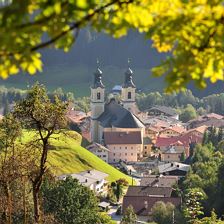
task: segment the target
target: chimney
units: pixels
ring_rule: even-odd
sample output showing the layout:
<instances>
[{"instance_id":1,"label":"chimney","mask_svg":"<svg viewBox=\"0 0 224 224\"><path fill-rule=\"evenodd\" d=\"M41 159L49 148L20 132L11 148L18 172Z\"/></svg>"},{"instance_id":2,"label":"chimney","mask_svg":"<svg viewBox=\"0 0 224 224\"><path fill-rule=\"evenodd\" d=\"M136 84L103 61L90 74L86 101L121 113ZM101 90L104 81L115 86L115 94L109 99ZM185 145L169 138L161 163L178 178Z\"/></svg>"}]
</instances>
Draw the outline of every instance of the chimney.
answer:
<instances>
[{"instance_id":1,"label":"chimney","mask_svg":"<svg viewBox=\"0 0 224 224\"><path fill-rule=\"evenodd\" d=\"M146 201L144 201L144 208L147 209L148 207L148 202Z\"/></svg>"}]
</instances>

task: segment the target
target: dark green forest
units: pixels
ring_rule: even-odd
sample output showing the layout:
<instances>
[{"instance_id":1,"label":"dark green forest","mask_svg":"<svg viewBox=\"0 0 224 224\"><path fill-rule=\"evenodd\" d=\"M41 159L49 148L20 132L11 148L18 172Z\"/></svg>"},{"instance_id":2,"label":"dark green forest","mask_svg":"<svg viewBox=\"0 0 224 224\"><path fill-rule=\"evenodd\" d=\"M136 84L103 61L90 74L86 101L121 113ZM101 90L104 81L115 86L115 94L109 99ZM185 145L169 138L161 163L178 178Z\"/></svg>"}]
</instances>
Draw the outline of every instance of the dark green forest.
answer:
<instances>
[{"instance_id":1,"label":"dark green forest","mask_svg":"<svg viewBox=\"0 0 224 224\"><path fill-rule=\"evenodd\" d=\"M22 74L8 78L7 80L0 79L0 85L4 85L7 87L12 87L24 89L38 81L46 85L49 90L53 90L61 86L65 91L73 92L76 97L85 96L89 96L90 91L89 87L91 83L94 72L96 68L96 60L99 59L101 68L103 72L103 80L108 90L110 90L115 84L122 84L124 77L124 73L127 67L128 58L131 58L131 67L135 73L133 78L138 88L145 92L156 91L162 92L164 85L164 80L161 78L153 78L151 75L151 68L161 63L161 61L167 56L164 54L159 54L156 50L151 47L151 43L149 40L145 40L141 34L134 32L130 32L128 36L120 39L114 39L104 34L98 34L86 29L81 31L75 44L69 53L65 53L61 50L57 50L57 51L49 49L42 50L43 55L44 67L43 72L33 76L26 74ZM196 95L201 97L209 94L222 92L223 88L223 82L218 82L217 84L209 85L207 89L202 91L196 89L190 85L189 87L193 92Z\"/></svg>"}]
</instances>

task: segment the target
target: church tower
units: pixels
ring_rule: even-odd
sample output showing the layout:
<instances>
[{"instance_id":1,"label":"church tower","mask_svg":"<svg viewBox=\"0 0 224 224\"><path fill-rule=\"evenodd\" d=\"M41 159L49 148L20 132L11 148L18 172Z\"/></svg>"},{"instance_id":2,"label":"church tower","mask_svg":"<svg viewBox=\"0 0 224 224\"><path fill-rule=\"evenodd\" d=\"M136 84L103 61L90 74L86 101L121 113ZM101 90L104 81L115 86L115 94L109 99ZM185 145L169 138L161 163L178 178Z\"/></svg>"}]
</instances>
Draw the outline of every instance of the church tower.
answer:
<instances>
[{"instance_id":1,"label":"church tower","mask_svg":"<svg viewBox=\"0 0 224 224\"><path fill-rule=\"evenodd\" d=\"M135 97L135 93L136 87L132 80L133 72L128 64L128 68L126 72L125 73L125 78L124 82L122 86L121 95L121 101L123 105L124 108L132 112L133 113L135 113L136 108ZM129 65L129 60L128 63Z\"/></svg>"},{"instance_id":2,"label":"church tower","mask_svg":"<svg viewBox=\"0 0 224 224\"><path fill-rule=\"evenodd\" d=\"M91 96L90 100L91 112L91 129L90 127L91 135L91 141L100 143L102 136L100 136L99 124L97 120L98 117L104 112L105 98L105 87L102 82L102 72L99 67L99 63L97 60L97 69L95 73L94 74L94 78L93 83L91 87Z\"/></svg>"}]
</instances>

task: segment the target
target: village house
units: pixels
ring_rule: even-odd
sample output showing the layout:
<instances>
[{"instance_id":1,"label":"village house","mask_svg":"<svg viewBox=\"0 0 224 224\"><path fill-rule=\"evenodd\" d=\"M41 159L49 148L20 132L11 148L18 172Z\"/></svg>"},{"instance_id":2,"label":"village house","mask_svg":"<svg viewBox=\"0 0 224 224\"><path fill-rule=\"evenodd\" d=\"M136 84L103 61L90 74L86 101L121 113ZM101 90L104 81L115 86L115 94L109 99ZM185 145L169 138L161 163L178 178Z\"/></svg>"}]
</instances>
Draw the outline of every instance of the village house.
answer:
<instances>
[{"instance_id":1,"label":"village house","mask_svg":"<svg viewBox=\"0 0 224 224\"><path fill-rule=\"evenodd\" d=\"M200 126L196 128L190 129L184 133L185 135L196 136L200 138L203 138L204 133L208 128L209 127L205 125L201 125L203 126Z\"/></svg>"},{"instance_id":2,"label":"village house","mask_svg":"<svg viewBox=\"0 0 224 224\"><path fill-rule=\"evenodd\" d=\"M184 148L182 149L177 146L177 147L173 145L167 148L167 150L163 151L161 154L161 161L164 162L179 162L183 161L187 158L189 157L189 148Z\"/></svg>"},{"instance_id":3,"label":"village house","mask_svg":"<svg viewBox=\"0 0 224 224\"><path fill-rule=\"evenodd\" d=\"M143 140L143 157L150 157L152 153L152 149L153 143L152 139L148 137L144 137Z\"/></svg>"},{"instance_id":4,"label":"village house","mask_svg":"<svg viewBox=\"0 0 224 224\"><path fill-rule=\"evenodd\" d=\"M107 193L108 188L107 186L107 182L106 178L108 177L108 174L102 172L97 170L87 170L89 171L85 171L75 174L64 174L60 176L59 175L59 180L64 180L69 176L73 178L78 180L80 184L89 188L93 191L98 195L106 195Z\"/></svg>"},{"instance_id":5,"label":"village house","mask_svg":"<svg viewBox=\"0 0 224 224\"><path fill-rule=\"evenodd\" d=\"M167 137L171 137L178 136L186 131L186 129L184 127L180 126L171 126L169 127L168 127L164 129L160 130L159 135L160 136Z\"/></svg>"},{"instance_id":6,"label":"village house","mask_svg":"<svg viewBox=\"0 0 224 224\"><path fill-rule=\"evenodd\" d=\"M159 134L159 133L161 129L160 127L148 125L145 125L145 136L147 136L153 140L155 140Z\"/></svg>"},{"instance_id":7,"label":"village house","mask_svg":"<svg viewBox=\"0 0 224 224\"><path fill-rule=\"evenodd\" d=\"M211 113L209 114L205 114L207 115L200 116L196 119L190 120L187 124L187 128L190 129L196 128L201 126L205 126L209 127L213 126L218 128L219 127L224 127L224 121L223 116L215 113Z\"/></svg>"},{"instance_id":8,"label":"village house","mask_svg":"<svg viewBox=\"0 0 224 224\"><path fill-rule=\"evenodd\" d=\"M165 106L153 106L155 107L151 107L151 108L144 111L147 111L148 115L153 116L161 116L161 115L173 118L177 120L179 119L179 115L178 114L173 108Z\"/></svg>"},{"instance_id":9,"label":"village house","mask_svg":"<svg viewBox=\"0 0 224 224\"><path fill-rule=\"evenodd\" d=\"M116 132L107 131L105 132L104 133L104 141L109 150L109 163L116 163L121 161L130 162L135 162L139 160L142 156L143 147L142 140L141 132L139 131L125 131L121 132L115 131Z\"/></svg>"},{"instance_id":10,"label":"village house","mask_svg":"<svg viewBox=\"0 0 224 224\"><path fill-rule=\"evenodd\" d=\"M182 177L186 175L190 168L190 165L185 164L177 162L173 162L169 163L166 163L162 165L159 165L158 168L160 174L164 175L175 176Z\"/></svg>"},{"instance_id":11,"label":"village house","mask_svg":"<svg viewBox=\"0 0 224 224\"><path fill-rule=\"evenodd\" d=\"M66 116L69 122L70 122L78 126L82 133L82 137L90 141L90 112L86 113L82 111L77 111L71 106L70 105L68 112Z\"/></svg>"},{"instance_id":12,"label":"village house","mask_svg":"<svg viewBox=\"0 0 224 224\"><path fill-rule=\"evenodd\" d=\"M152 175L145 177L141 178L140 182L140 186L144 186L159 187L172 187L176 184L178 183L178 177L174 176L170 176L156 175Z\"/></svg>"},{"instance_id":13,"label":"village house","mask_svg":"<svg viewBox=\"0 0 224 224\"><path fill-rule=\"evenodd\" d=\"M85 148L87 149L91 152L97 156L105 162L108 163L109 151L109 149L102 145L98 143L94 143L96 142L93 143Z\"/></svg>"},{"instance_id":14,"label":"village house","mask_svg":"<svg viewBox=\"0 0 224 224\"><path fill-rule=\"evenodd\" d=\"M189 155L190 145L189 139L186 139L186 141L181 142L181 138L177 137L172 137L168 138L164 137L158 137L156 141L155 146L159 149L161 154L167 151L171 148L173 147L177 151L181 153L185 152L186 159Z\"/></svg>"},{"instance_id":15,"label":"village house","mask_svg":"<svg viewBox=\"0 0 224 224\"><path fill-rule=\"evenodd\" d=\"M177 208L181 206L181 198L179 197L173 197L172 195L172 191L173 191L171 187L161 187L141 186L129 186L129 187L126 194L123 199L122 211L124 212L130 204L133 208L135 213L138 217L138 220L144 221L148 221L150 215L152 211L153 206L156 202L161 201L165 203L169 202L173 204Z\"/></svg>"}]
</instances>

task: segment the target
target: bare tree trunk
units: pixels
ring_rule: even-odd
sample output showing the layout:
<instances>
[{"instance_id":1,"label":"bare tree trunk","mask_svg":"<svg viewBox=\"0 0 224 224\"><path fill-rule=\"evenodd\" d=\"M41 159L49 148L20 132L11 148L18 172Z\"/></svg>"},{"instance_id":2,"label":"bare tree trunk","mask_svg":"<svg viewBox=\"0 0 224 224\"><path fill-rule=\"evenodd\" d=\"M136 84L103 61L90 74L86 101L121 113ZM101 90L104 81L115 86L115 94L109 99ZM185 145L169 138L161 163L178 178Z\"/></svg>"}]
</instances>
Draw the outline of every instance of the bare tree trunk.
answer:
<instances>
[{"instance_id":1,"label":"bare tree trunk","mask_svg":"<svg viewBox=\"0 0 224 224\"><path fill-rule=\"evenodd\" d=\"M23 203L24 217L24 224L27 224L27 216L26 211L27 213L26 208L26 186L25 179L23 179L24 188L23 191Z\"/></svg>"},{"instance_id":2,"label":"bare tree trunk","mask_svg":"<svg viewBox=\"0 0 224 224\"><path fill-rule=\"evenodd\" d=\"M12 224L12 195L9 187L7 183L6 184L5 188L7 201L6 212L6 223L8 224Z\"/></svg>"},{"instance_id":3,"label":"bare tree trunk","mask_svg":"<svg viewBox=\"0 0 224 224\"><path fill-rule=\"evenodd\" d=\"M34 210L34 218L35 224L39 224L40 222L40 214L39 199L39 190L36 189L34 185L33 186L33 194Z\"/></svg>"},{"instance_id":4,"label":"bare tree trunk","mask_svg":"<svg viewBox=\"0 0 224 224\"><path fill-rule=\"evenodd\" d=\"M40 211L39 194L40 188L42 184L42 180L45 173L46 168L45 166L47 157L48 149L48 140L49 136L46 137L48 138L43 139L43 149L41 157L40 164L39 172L34 181L33 182L33 192L34 210L34 214L35 224L39 224L41 221Z\"/></svg>"}]
</instances>

